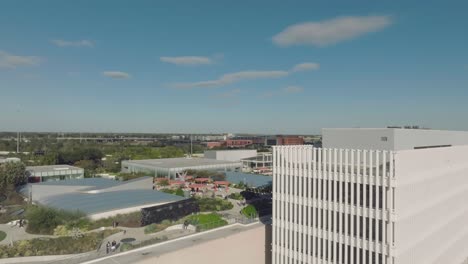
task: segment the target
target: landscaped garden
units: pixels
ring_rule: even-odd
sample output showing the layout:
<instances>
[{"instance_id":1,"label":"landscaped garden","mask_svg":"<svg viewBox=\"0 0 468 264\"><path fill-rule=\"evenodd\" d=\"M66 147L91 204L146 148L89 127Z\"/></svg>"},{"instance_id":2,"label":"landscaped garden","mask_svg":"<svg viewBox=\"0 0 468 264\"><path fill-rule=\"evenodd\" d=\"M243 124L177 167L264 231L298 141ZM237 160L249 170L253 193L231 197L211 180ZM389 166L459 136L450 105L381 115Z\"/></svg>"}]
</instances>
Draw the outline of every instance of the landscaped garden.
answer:
<instances>
[{"instance_id":1,"label":"landscaped garden","mask_svg":"<svg viewBox=\"0 0 468 264\"><path fill-rule=\"evenodd\" d=\"M0 258L31 256L56 255L74 254L92 251L97 249L105 238L120 231L121 230L116 229L106 230L100 232L96 232L84 234L80 237L75 237L67 236L55 238L38 238L30 240L25 240L14 242L13 246L5 245L0 246Z\"/></svg>"},{"instance_id":2,"label":"landscaped garden","mask_svg":"<svg viewBox=\"0 0 468 264\"><path fill-rule=\"evenodd\" d=\"M230 201L217 198L197 198L196 201L198 204L201 212L205 212L222 211L232 209L234 206Z\"/></svg>"},{"instance_id":3,"label":"landscaped garden","mask_svg":"<svg viewBox=\"0 0 468 264\"><path fill-rule=\"evenodd\" d=\"M203 231L208 230L227 225L228 224L226 220L222 219L222 218L219 214L213 213L209 213L211 214L201 214L188 216L186 219L190 222L189 223L197 227L197 231Z\"/></svg>"}]
</instances>

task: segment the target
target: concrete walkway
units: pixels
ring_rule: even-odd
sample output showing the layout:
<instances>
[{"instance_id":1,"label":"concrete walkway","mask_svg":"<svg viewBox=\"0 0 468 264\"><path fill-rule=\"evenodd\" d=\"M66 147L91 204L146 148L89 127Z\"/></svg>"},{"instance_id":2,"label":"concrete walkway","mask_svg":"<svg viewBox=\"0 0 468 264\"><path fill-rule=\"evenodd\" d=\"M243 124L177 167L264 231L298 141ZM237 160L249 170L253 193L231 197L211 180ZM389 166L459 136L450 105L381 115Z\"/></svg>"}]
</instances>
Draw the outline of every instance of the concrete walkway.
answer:
<instances>
[{"instance_id":1,"label":"concrete walkway","mask_svg":"<svg viewBox=\"0 0 468 264\"><path fill-rule=\"evenodd\" d=\"M7 234L6 238L2 241L0 241L0 245L8 245L12 243L13 242L21 240L29 240L34 238L47 237L53 237L55 236L42 235L38 235L30 234L26 232L24 227L20 228L19 226L14 226L7 224L0 224L0 231L2 231L6 233Z\"/></svg>"}]
</instances>

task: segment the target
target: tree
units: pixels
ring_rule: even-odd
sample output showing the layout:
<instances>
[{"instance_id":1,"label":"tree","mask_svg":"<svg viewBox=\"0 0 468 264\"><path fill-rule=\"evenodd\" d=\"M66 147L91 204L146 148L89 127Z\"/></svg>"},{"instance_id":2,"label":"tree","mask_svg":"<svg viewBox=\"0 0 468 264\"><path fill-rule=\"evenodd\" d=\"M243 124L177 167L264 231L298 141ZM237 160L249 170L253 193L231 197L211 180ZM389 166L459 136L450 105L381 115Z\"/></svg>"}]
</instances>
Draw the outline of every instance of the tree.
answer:
<instances>
[{"instance_id":1,"label":"tree","mask_svg":"<svg viewBox=\"0 0 468 264\"><path fill-rule=\"evenodd\" d=\"M27 183L28 177L28 173L25 166L22 162L6 162L0 166L0 189L13 188L21 185Z\"/></svg>"},{"instance_id":2,"label":"tree","mask_svg":"<svg viewBox=\"0 0 468 264\"><path fill-rule=\"evenodd\" d=\"M81 160L74 163L74 166L76 166L84 169L85 173L84 177L85 176L87 178L92 177L96 174L96 170L97 166L96 162L92 160Z\"/></svg>"}]
</instances>

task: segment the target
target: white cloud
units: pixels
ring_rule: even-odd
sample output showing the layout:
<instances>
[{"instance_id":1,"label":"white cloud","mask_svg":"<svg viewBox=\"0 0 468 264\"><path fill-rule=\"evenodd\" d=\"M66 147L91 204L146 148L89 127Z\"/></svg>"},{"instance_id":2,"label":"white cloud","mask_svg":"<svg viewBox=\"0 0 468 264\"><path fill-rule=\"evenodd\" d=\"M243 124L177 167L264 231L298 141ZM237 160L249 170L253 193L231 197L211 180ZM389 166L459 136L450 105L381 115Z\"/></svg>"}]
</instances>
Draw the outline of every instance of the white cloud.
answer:
<instances>
[{"instance_id":1,"label":"white cloud","mask_svg":"<svg viewBox=\"0 0 468 264\"><path fill-rule=\"evenodd\" d=\"M309 71L310 70L317 70L320 68L320 64L319 63L315 63L307 62L305 63L301 63L294 66L291 70L291 72Z\"/></svg>"},{"instance_id":2,"label":"white cloud","mask_svg":"<svg viewBox=\"0 0 468 264\"><path fill-rule=\"evenodd\" d=\"M182 83L178 83L174 84L174 88L184 88L207 87L215 87L230 84L244 80L259 79L278 78L283 77L288 75L290 73L287 71L243 71L239 72L231 73L222 75L221 77L215 80L211 80L198 82Z\"/></svg>"},{"instance_id":3,"label":"white cloud","mask_svg":"<svg viewBox=\"0 0 468 264\"><path fill-rule=\"evenodd\" d=\"M17 67L28 66L32 66L39 65L41 61L41 58L36 56L25 56L13 55L6 52L0 50L0 68L12 69L16 69Z\"/></svg>"},{"instance_id":4,"label":"white cloud","mask_svg":"<svg viewBox=\"0 0 468 264\"><path fill-rule=\"evenodd\" d=\"M300 93L304 91L303 87L297 86L289 86L283 89L283 90L285 93L292 94Z\"/></svg>"},{"instance_id":5,"label":"white cloud","mask_svg":"<svg viewBox=\"0 0 468 264\"><path fill-rule=\"evenodd\" d=\"M214 63L214 60L208 57L196 56L181 56L177 57L160 57L160 61L169 63L177 65L191 65L191 66L195 65L199 65L210 64Z\"/></svg>"},{"instance_id":6,"label":"white cloud","mask_svg":"<svg viewBox=\"0 0 468 264\"><path fill-rule=\"evenodd\" d=\"M115 79L127 79L131 77L131 75L125 72L117 71L106 71L102 73L104 76L109 77Z\"/></svg>"},{"instance_id":7,"label":"white cloud","mask_svg":"<svg viewBox=\"0 0 468 264\"><path fill-rule=\"evenodd\" d=\"M282 46L301 45L326 46L357 37L367 33L379 31L392 24L392 18L389 16L348 16L346 17L340 17L328 20L317 22L307 22L293 25L288 27L273 37L273 42L278 45Z\"/></svg>"},{"instance_id":8,"label":"white cloud","mask_svg":"<svg viewBox=\"0 0 468 264\"><path fill-rule=\"evenodd\" d=\"M318 63L305 62L307 63L296 64L293 68L288 71L283 70L263 71L253 70L247 71L243 71L232 73L225 74L218 78L219 79L198 82L176 83L171 86L177 88L215 87L222 86L238 82L243 80L264 79L269 79L285 77L295 72L311 70L316 70L320 68Z\"/></svg>"},{"instance_id":9,"label":"white cloud","mask_svg":"<svg viewBox=\"0 0 468 264\"><path fill-rule=\"evenodd\" d=\"M84 40L70 41L59 39L55 39L50 41L57 46L62 47L93 47L94 45L94 43L92 41L88 40Z\"/></svg>"}]
</instances>

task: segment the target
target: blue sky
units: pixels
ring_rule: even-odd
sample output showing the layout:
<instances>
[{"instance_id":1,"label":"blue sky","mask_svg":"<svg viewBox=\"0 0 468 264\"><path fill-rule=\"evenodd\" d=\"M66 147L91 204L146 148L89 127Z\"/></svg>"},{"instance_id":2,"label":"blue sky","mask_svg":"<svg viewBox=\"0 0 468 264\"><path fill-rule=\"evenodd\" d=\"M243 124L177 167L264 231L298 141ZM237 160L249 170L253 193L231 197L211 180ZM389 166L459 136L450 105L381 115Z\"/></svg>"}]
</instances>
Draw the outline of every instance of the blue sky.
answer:
<instances>
[{"instance_id":1,"label":"blue sky","mask_svg":"<svg viewBox=\"0 0 468 264\"><path fill-rule=\"evenodd\" d=\"M315 134L323 127L374 127L414 124L440 129L468 130L468 66L467 1L305 1L20 1L0 2L0 131L177 132L211 133L228 132Z\"/></svg>"}]
</instances>

